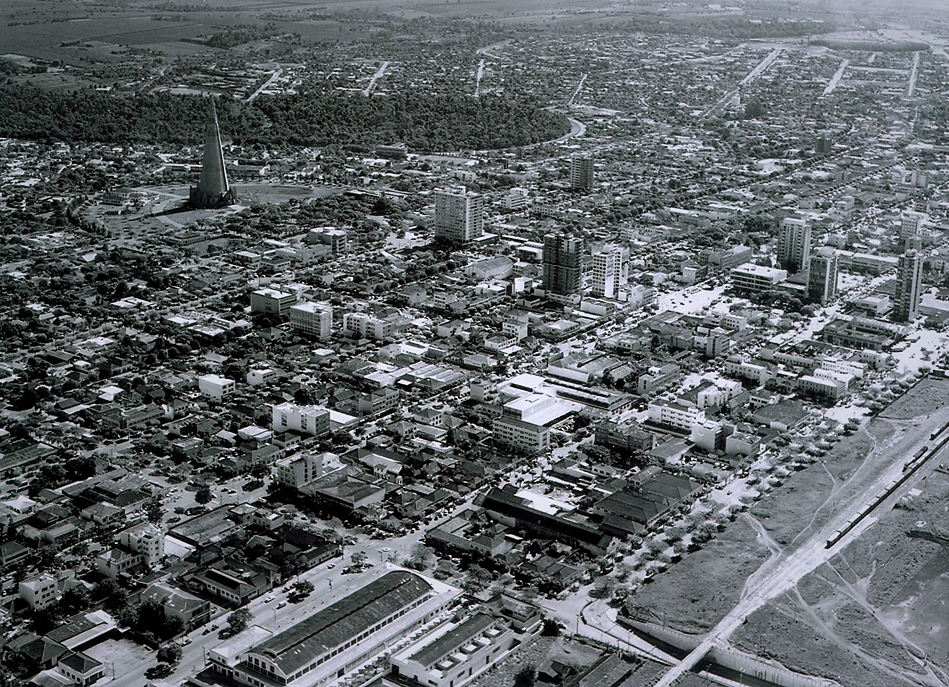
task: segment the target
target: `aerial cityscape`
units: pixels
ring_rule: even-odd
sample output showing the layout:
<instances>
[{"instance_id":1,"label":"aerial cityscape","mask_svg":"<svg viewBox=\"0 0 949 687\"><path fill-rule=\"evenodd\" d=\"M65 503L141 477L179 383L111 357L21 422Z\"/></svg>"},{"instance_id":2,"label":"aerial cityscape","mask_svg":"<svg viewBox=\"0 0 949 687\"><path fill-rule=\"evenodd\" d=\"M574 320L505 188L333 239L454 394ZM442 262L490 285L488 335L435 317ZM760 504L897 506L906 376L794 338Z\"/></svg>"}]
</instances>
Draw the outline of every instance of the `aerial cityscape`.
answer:
<instances>
[{"instance_id":1,"label":"aerial cityscape","mask_svg":"<svg viewBox=\"0 0 949 687\"><path fill-rule=\"evenodd\" d=\"M943 0L740 0L520 1L379 0L5 0L0 25L0 687L119 687L949 687L949 17Z\"/></svg>"}]
</instances>

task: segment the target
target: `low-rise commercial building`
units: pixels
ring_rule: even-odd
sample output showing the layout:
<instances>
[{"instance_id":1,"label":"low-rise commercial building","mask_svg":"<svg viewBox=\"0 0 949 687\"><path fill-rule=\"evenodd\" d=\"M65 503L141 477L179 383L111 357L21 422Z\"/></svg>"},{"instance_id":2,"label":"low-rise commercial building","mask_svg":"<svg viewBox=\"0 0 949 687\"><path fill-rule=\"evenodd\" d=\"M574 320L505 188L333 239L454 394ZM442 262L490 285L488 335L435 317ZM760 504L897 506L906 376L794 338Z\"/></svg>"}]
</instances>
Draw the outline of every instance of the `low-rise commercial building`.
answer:
<instances>
[{"instance_id":1,"label":"low-rise commercial building","mask_svg":"<svg viewBox=\"0 0 949 687\"><path fill-rule=\"evenodd\" d=\"M327 303L306 302L290 306L289 311L290 322L293 329L322 341L330 338L332 333L333 317L333 307Z\"/></svg>"},{"instance_id":2,"label":"low-rise commercial building","mask_svg":"<svg viewBox=\"0 0 949 687\"><path fill-rule=\"evenodd\" d=\"M690 431L693 425L704 422L706 418L704 411L694 406L686 405L676 401L652 402L648 407L648 419L655 424Z\"/></svg>"},{"instance_id":3,"label":"low-rise commercial building","mask_svg":"<svg viewBox=\"0 0 949 687\"><path fill-rule=\"evenodd\" d=\"M656 444L656 435L648 431L635 421L621 425L615 422L605 421L598 424L595 431L595 444L621 450L627 453L652 450Z\"/></svg>"},{"instance_id":4,"label":"low-rise commercial building","mask_svg":"<svg viewBox=\"0 0 949 687\"><path fill-rule=\"evenodd\" d=\"M724 372L725 374L754 382L758 386L763 386L767 381L775 376L771 369L767 366L752 362L740 356L729 356L726 360L724 366Z\"/></svg>"},{"instance_id":5,"label":"low-rise commercial building","mask_svg":"<svg viewBox=\"0 0 949 687\"><path fill-rule=\"evenodd\" d=\"M144 523L122 531L118 536L118 544L127 550L140 555L144 566L150 568L158 567L163 561L165 556L165 536L160 528L150 523Z\"/></svg>"},{"instance_id":6,"label":"low-rise commercial building","mask_svg":"<svg viewBox=\"0 0 949 687\"><path fill-rule=\"evenodd\" d=\"M300 405L291 403L284 403L273 406L272 413L272 430L280 433L291 431L316 437L322 436L330 432L330 414L328 410L319 406Z\"/></svg>"},{"instance_id":7,"label":"low-rise commercial building","mask_svg":"<svg viewBox=\"0 0 949 687\"><path fill-rule=\"evenodd\" d=\"M787 279L788 274L786 270L771 268L751 263L747 263L731 270L732 284L736 291L747 294L751 294L771 290Z\"/></svg>"},{"instance_id":8,"label":"low-rise commercial building","mask_svg":"<svg viewBox=\"0 0 949 687\"><path fill-rule=\"evenodd\" d=\"M239 653L229 652L226 645L211 650L207 658L211 668L241 684L253 687L270 687L274 685L289 685L293 687L315 687L348 674L449 607L461 593L457 589L404 570L389 570L338 601L322 608L279 634L273 635Z\"/></svg>"},{"instance_id":9,"label":"low-rise commercial building","mask_svg":"<svg viewBox=\"0 0 949 687\"><path fill-rule=\"evenodd\" d=\"M595 555L604 555L611 541L610 537L599 530L593 524L586 522L575 514L569 517L565 514L548 512L533 506L533 501L505 490L495 488L479 499L481 507L495 520L510 527L522 527L542 537L550 538L582 548Z\"/></svg>"},{"instance_id":10,"label":"low-rise commercial building","mask_svg":"<svg viewBox=\"0 0 949 687\"><path fill-rule=\"evenodd\" d=\"M201 393L215 400L220 401L234 392L236 388L236 384L234 380L214 374L208 374L198 378L199 389Z\"/></svg>"},{"instance_id":11,"label":"low-rise commercial building","mask_svg":"<svg viewBox=\"0 0 949 687\"><path fill-rule=\"evenodd\" d=\"M493 427L494 439L497 443L514 448L529 454L545 453L550 447L550 428L535 423L522 421L512 416L503 416L494 420Z\"/></svg>"},{"instance_id":12,"label":"low-rise commercial building","mask_svg":"<svg viewBox=\"0 0 949 687\"><path fill-rule=\"evenodd\" d=\"M647 372L640 375L637 381L637 393L641 396L647 396L659 393L672 386L678 380L680 372L680 367L673 363L668 363L661 366L650 367Z\"/></svg>"},{"instance_id":13,"label":"low-rise commercial building","mask_svg":"<svg viewBox=\"0 0 949 687\"><path fill-rule=\"evenodd\" d=\"M342 469L343 465L336 454L330 453L313 453L305 452L280 460L275 464L274 477L277 482L286 486L297 489L309 483L327 476Z\"/></svg>"},{"instance_id":14,"label":"low-rise commercial building","mask_svg":"<svg viewBox=\"0 0 949 687\"><path fill-rule=\"evenodd\" d=\"M514 645L515 637L513 630L500 619L484 613L477 613L460 622L446 623L404 650L393 655L391 661L393 675L433 687L454 687L462 684L497 663Z\"/></svg>"},{"instance_id":15,"label":"low-rise commercial building","mask_svg":"<svg viewBox=\"0 0 949 687\"><path fill-rule=\"evenodd\" d=\"M298 300L294 294L282 292L272 288L262 288L251 293L251 312L278 314L282 317L288 315L291 306Z\"/></svg>"},{"instance_id":16,"label":"low-rise commercial building","mask_svg":"<svg viewBox=\"0 0 949 687\"><path fill-rule=\"evenodd\" d=\"M396 331L397 318L392 316L381 318L362 312L351 312L343 315L342 334L349 337L364 339L387 340L393 338Z\"/></svg>"},{"instance_id":17,"label":"low-rise commercial building","mask_svg":"<svg viewBox=\"0 0 949 687\"><path fill-rule=\"evenodd\" d=\"M211 606L209 602L180 589L174 588L162 583L155 583L141 592L141 600L144 602L149 600L158 602L162 606L165 618L176 618L181 621L184 631L188 632L204 624L210 620L211 612Z\"/></svg>"},{"instance_id":18,"label":"low-rise commercial building","mask_svg":"<svg viewBox=\"0 0 949 687\"><path fill-rule=\"evenodd\" d=\"M34 610L43 610L54 604L58 597L58 586L56 578L48 574L42 574L19 583L19 596Z\"/></svg>"}]
</instances>

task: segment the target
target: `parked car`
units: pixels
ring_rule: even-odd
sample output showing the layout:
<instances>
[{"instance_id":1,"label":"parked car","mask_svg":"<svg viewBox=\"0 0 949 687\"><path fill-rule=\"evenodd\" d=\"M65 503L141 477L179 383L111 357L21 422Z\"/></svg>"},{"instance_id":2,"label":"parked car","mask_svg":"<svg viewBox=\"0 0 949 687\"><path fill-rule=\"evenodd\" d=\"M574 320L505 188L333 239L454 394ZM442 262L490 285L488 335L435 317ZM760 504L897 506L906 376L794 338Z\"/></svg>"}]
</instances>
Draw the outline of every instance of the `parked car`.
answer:
<instances>
[{"instance_id":1,"label":"parked car","mask_svg":"<svg viewBox=\"0 0 949 687\"><path fill-rule=\"evenodd\" d=\"M173 667L169 664L165 663L161 663L148 669L145 673L145 677L149 679L158 679L169 676L173 671Z\"/></svg>"}]
</instances>

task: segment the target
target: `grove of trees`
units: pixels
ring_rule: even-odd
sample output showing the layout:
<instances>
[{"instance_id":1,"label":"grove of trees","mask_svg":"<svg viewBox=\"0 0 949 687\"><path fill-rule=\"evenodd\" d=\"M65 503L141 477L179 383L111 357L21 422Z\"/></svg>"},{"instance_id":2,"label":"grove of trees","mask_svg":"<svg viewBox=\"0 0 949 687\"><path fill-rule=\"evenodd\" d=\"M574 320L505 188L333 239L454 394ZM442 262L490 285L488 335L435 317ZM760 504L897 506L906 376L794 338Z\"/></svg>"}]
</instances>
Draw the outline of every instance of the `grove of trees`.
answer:
<instances>
[{"instance_id":1,"label":"grove of trees","mask_svg":"<svg viewBox=\"0 0 949 687\"><path fill-rule=\"evenodd\" d=\"M506 92L475 98L461 92L430 92L407 88L382 96L365 97L336 90L309 90L294 94L264 95L251 102L218 101L218 115L223 132L239 145L306 146L337 144L361 148L402 140L415 150L428 151L500 148L532 144L556 138L570 131L566 117L542 108L543 103L531 95ZM0 82L0 136L47 141L196 145L202 143L207 106L203 98L165 93L141 93L119 96L90 89L70 91L46 91L7 79Z\"/></svg>"}]
</instances>

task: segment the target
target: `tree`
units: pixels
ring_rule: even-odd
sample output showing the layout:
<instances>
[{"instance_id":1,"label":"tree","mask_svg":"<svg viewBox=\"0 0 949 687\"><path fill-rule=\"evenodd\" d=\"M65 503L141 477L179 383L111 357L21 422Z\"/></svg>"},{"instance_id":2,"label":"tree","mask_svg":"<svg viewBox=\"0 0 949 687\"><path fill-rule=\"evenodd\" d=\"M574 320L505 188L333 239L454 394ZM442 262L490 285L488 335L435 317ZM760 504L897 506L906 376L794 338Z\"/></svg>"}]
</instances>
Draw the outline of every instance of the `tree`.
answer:
<instances>
[{"instance_id":1,"label":"tree","mask_svg":"<svg viewBox=\"0 0 949 687\"><path fill-rule=\"evenodd\" d=\"M42 572L60 569L62 563L58 556L56 548L50 545L42 546L38 551L36 565L37 569Z\"/></svg>"},{"instance_id":2,"label":"tree","mask_svg":"<svg viewBox=\"0 0 949 687\"><path fill-rule=\"evenodd\" d=\"M145 509L146 516L149 522L153 524L158 524L161 522L164 512L159 498L149 500L146 504Z\"/></svg>"},{"instance_id":3,"label":"tree","mask_svg":"<svg viewBox=\"0 0 949 687\"><path fill-rule=\"evenodd\" d=\"M34 633L41 635L46 634L61 624L62 614L57 604L53 604L43 609L38 609L34 611L31 619L31 628Z\"/></svg>"},{"instance_id":4,"label":"tree","mask_svg":"<svg viewBox=\"0 0 949 687\"><path fill-rule=\"evenodd\" d=\"M293 590L303 595L307 595L313 592L315 587L312 581L306 580L302 580L293 584Z\"/></svg>"},{"instance_id":5,"label":"tree","mask_svg":"<svg viewBox=\"0 0 949 687\"><path fill-rule=\"evenodd\" d=\"M555 637L560 635L561 631L560 625L555 620L547 618L543 622L541 634L542 636L551 637Z\"/></svg>"},{"instance_id":6,"label":"tree","mask_svg":"<svg viewBox=\"0 0 949 687\"><path fill-rule=\"evenodd\" d=\"M88 591L85 586L78 585L65 591L60 599L58 603L59 610L66 616L70 616L87 609L90 605L90 596Z\"/></svg>"},{"instance_id":7,"label":"tree","mask_svg":"<svg viewBox=\"0 0 949 687\"><path fill-rule=\"evenodd\" d=\"M481 566L473 565L469 570L466 578L462 586L465 592L472 595L477 593L485 589L492 582L493 578L490 572Z\"/></svg>"},{"instance_id":8,"label":"tree","mask_svg":"<svg viewBox=\"0 0 949 687\"><path fill-rule=\"evenodd\" d=\"M209 487L200 487L195 493L195 501L199 504L204 505L208 503L213 499L213 495Z\"/></svg>"},{"instance_id":9,"label":"tree","mask_svg":"<svg viewBox=\"0 0 949 687\"><path fill-rule=\"evenodd\" d=\"M307 580L303 580L294 583L288 596L289 600L295 603L301 601L314 591L315 587L311 581Z\"/></svg>"},{"instance_id":10,"label":"tree","mask_svg":"<svg viewBox=\"0 0 949 687\"><path fill-rule=\"evenodd\" d=\"M113 579L108 577L104 577L96 583L94 590L94 596L104 600L104 606L106 610L115 613L127 607L127 592Z\"/></svg>"},{"instance_id":11,"label":"tree","mask_svg":"<svg viewBox=\"0 0 949 687\"><path fill-rule=\"evenodd\" d=\"M609 597L612 593L614 584L611 579L607 577L599 577L596 581L592 589L588 593L591 598L600 599Z\"/></svg>"},{"instance_id":12,"label":"tree","mask_svg":"<svg viewBox=\"0 0 949 687\"><path fill-rule=\"evenodd\" d=\"M96 475L96 463L94 458L90 456L79 456L67 460L65 464L65 479L71 482L87 479Z\"/></svg>"},{"instance_id":13,"label":"tree","mask_svg":"<svg viewBox=\"0 0 949 687\"><path fill-rule=\"evenodd\" d=\"M519 670L515 676L514 685L516 687L532 687L535 682L537 674L537 670L532 664L528 664Z\"/></svg>"},{"instance_id":14,"label":"tree","mask_svg":"<svg viewBox=\"0 0 949 687\"><path fill-rule=\"evenodd\" d=\"M229 626L231 634L237 634L246 628L253 616L249 610L245 608L239 608L231 613L228 617L227 622Z\"/></svg>"},{"instance_id":15,"label":"tree","mask_svg":"<svg viewBox=\"0 0 949 687\"><path fill-rule=\"evenodd\" d=\"M411 555L405 562L405 566L419 571L426 569L430 563L433 557L433 553L431 549L423 544L419 543L412 547Z\"/></svg>"},{"instance_id":16,"label":"tree","mask_svg":"<svg viewBox=\"0 0 949 687\"><path fill-rule=\"evenodd\" d=\"M181 660L182 654L182 649L180 645L176 643L172 643L161 646L157 653L157 661L170 664L175 665Z\"/></svg>"},{"instance_id":17,"label":"tree","mask_svg":"<svg viewBox=\"0 0 949 687\"><path fill-rule=\"evenodd\" d=\"M253 465L250 471L250 475L256 479L262 479L270 475L271 471L270 466L262 462L260 462Z\"/></svg>"},{"instance_id":18,"label":"tree","mask_svg":"<svg viewBox=\"0 0 949 687\"><path fill-rule=\"evenodd\" d=\"M367 554L362 551L356 551L351 554L351 561L354 566L362 566L366 562L367 558Z\"/></svg>"}]
</instances>

